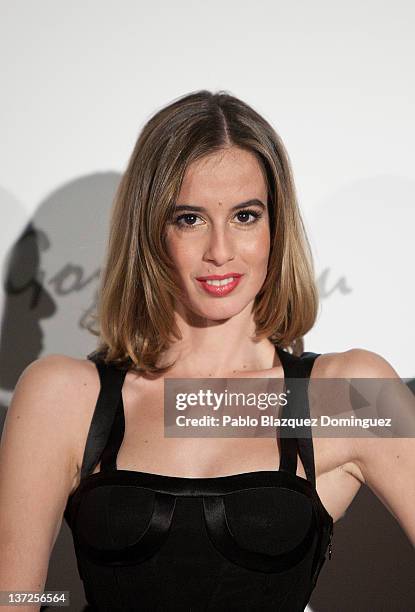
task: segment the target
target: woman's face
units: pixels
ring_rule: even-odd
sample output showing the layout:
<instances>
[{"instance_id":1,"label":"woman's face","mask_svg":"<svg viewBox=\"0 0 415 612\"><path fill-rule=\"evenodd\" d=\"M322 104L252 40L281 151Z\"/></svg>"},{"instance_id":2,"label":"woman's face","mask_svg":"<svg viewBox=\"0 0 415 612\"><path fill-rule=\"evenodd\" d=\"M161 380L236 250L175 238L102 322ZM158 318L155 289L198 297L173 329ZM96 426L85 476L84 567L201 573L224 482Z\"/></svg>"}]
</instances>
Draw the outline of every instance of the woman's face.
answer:
<instances>
[{"instance_id":1,"label":"woman's face","mask_svg":"<svg viewBox=\"0 0 415 612\"><path fill-rule=\"evenodd\" d=\"M266 277L270 245L269 219L267 205L267 185L259 164L253 154L240 148L233 147L194 162L187 168L171 223L167 226L166 242L168 253L175 267L178 279L184 291L185 299L184 304L175 304L179 313L183 306L203 318L214 320L223 320L234 316L247 308L251 310L255 297L261 288ZM207 277L224 277L224 281L212 282Z\"/></svg>"}]
</instances>

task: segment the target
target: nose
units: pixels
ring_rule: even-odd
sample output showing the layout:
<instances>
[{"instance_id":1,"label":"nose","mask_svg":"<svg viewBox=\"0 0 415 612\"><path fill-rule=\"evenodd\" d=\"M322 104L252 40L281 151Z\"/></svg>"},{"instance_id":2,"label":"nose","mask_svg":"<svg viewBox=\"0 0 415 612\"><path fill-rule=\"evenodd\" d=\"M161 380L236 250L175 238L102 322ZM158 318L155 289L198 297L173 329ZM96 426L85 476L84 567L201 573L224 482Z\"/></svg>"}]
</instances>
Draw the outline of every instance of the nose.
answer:
<instances>
[{"instance_id":1,"label":"nose","mask_svg":"<svg viewBox=\"0 0 415 612\"><path fill-rule=\"evenodd\" d=\"M212 262L216 265L220 266L234 259L235 255L234 251L235 247L234 242L227 228L213 227L209 234L208 241L204 255L204 260Z\"/></svg>"}]
</instances>

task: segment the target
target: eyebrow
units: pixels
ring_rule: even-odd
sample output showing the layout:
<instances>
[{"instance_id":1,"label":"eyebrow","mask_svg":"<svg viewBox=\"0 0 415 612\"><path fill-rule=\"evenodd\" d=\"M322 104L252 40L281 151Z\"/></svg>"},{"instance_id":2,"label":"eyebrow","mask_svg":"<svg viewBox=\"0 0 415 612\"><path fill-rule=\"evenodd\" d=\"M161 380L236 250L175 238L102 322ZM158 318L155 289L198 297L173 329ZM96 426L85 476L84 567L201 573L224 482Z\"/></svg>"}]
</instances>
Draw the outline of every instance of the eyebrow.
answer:
<instances>
[{"instance_id":1,"label":"eyebrow","mask_svg":"<svg viewBox=\"0 0 415 612\"><path fill-rule=\"evenodd\" d=\"M231 210L236 210L250 206L255 205L260 206L264 211L266 208L265 204L261 200L257 199L250 199L250 200L243 202L232 207ZM207 209L204 207L188 204L182 204L180 205L175 205L174 211L176 212L186 210L192 210L202 212L207 212Z\"/></svg>"}]
</instances>

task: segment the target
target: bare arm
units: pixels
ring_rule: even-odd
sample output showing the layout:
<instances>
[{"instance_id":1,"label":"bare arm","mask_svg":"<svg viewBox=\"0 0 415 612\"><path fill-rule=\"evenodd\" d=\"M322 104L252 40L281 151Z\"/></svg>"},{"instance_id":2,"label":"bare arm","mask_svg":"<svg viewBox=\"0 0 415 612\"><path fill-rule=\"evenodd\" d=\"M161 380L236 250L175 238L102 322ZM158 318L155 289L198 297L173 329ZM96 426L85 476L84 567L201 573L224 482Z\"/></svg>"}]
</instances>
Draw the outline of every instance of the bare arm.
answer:
<instances>
[{"instance_id":1,"label":"bare arm","mask_svg":"<svg viewBox=\"0 0 415 612\"><path fill-rule=\"evenodd\" d=\"M73 367L74 359L59 355L49 355L33 362L25 369L18 380L6 418L0 448L0 591L21 590L44 591L50 555L60 529L67 498L74 484L77 469L74 450L75 428L76 423L71 410L74 400ZM41 608L32 606L18 607L26 611ZM1 607L5 612L16 607Z\"/></svg>"},{"instance_id":2,"label":"bare arm","mask_svg":"<svg viewBox=\"0 0 415 612\"><path fill-rule=\"evenodd\" d=\"M415 437L367 438L354 438L352 448L353 462L361 475L362 481L372 490L398 522L415 548ZM347 377L356 378L399 379L399 375L385 359L376 353L362 349L354 349L344 354L346 361L343 365L347 372ZM414 405L412 398L406 402L399 402L398 410L402 409L403 414L396 415L404 421L414 423L413 409Z\"/></svg>"}]
</instances>

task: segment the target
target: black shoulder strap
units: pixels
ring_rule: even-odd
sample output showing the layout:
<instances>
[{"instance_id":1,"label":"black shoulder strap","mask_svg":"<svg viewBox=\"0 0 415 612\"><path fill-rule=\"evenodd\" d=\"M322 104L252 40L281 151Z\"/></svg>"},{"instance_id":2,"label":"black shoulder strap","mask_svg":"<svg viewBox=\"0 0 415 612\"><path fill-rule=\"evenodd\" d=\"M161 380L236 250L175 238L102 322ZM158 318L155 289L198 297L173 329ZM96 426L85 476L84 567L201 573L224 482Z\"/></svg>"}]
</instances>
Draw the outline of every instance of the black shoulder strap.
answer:
<instances>
[{"instance_id":1,"label":"black shoulder strap","mask_svg":"<svg viewBox=\"0 0 415 612\"><path fill-rule=\"evenodd\" d=\"M306 418L310 417L308 394L307 392L309 379L315 360L321 354L310 352L305 352L300 356L293 355L277 346L278 353L284 370L284 375L287 384L291 378L305 379L303 384L297 383L292 387L293 392L286 406L282 416L297 416ZM305 426L301 429L306 437L280 437L281 452L280 459L280 469L296 474L297 464L297 449L303 464L307 479L315 486L316 482L315 475L315 465L313 444L311 426Z\"/></svg>"},{"instance_id":2,"label":"black shoulder strap","mask_svg":"<svg viewBox=\"0 0 415 612\"><path fill-rule=\"evenodd\" d=\"M107 449L107 445L111 439L113 433L119 427L113 427L119 410L120 399L122 401L121 391L126 372L100 360L91 358L98 370L100 381L100 390L88 434L81 469L81 480L86 476L92 472Z\"/></svg>"}]
</instances>

